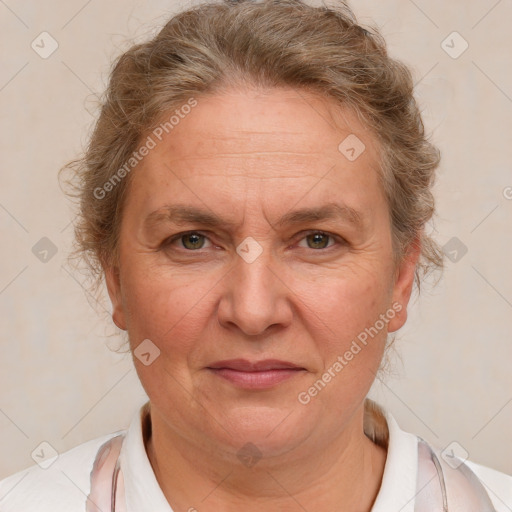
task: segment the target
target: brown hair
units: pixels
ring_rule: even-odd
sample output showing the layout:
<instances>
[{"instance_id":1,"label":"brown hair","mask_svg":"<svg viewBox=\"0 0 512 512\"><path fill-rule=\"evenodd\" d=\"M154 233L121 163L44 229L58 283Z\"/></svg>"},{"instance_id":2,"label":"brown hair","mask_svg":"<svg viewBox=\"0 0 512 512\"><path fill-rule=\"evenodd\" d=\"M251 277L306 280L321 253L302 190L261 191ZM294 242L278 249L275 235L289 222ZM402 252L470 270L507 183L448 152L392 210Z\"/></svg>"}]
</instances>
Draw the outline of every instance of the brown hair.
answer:
<instances>
[{"instance_id":1,"label":"brown hair","mask_svg":"<svg viewBox=\"0 0 512 512\"><path fill-rule=\"evenodd\" d=\"M102 262L112 264L118 262L118 238L124 198L128 190L131 174L125 169L120 180L112 181L137 149L144 137L162 121L162 116L204 94L222 92L234 84L264 88L289 87L315 92L353 110L359 118L375 135L380 144L380 177L389 205L395 259L399 262L419 234L421 241L421 254L414 278L419 289L421 280L429 271L443 268L442 251L423 229L434 213L434 200L431 191L440 157L439 150L427 140L418 106L414 98L411 72L404 64L389 57L384 39L376 28L361 28L347 4L341 1L316 7L306 4L301 0L221 1L200 4L173 16L151 41L134 45L117 58L110 75L108 86L101 101L101 111L83 158L71 162L65 167L75 171L79 210L75 227L76 254L84 258L97 286L103 278ZM104 190L109 181L112 185L102 198L98 198L98 190Z\"/></svg>"}]
</instances>

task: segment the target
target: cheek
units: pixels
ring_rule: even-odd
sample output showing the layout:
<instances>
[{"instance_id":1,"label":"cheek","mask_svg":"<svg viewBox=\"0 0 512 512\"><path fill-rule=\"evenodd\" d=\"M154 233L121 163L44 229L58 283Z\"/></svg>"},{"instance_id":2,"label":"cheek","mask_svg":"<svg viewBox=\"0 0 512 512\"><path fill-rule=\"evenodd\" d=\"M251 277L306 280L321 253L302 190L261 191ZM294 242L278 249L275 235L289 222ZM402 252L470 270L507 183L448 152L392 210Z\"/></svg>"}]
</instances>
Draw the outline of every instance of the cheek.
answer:
<instances>
[{"instance_id":1,"label":"cheek","mask_svg":"<svg viewBox=\"0 0 512 512\"><path fill-rule=\"evenodd\" d=\"M308 311L309 325L317 322L318 330L311 332L315 345L315 349L320 355L323 365L318 374L312 376L309 389L318 406L322 405L345 415L349 409L354 408L364 399L374 381L384 353L387 337L387 326L396 313L389 306L389 291L382 279L367 274L357 279L340 279L336 281L327 278L321 292L304 301L308 307L303 310ZM310 393L305 388L304 393Z\"/></svg>"},{"instance_id":2,"label":"cheek","mask_svg":"<svg viewBox=\"0 0 512 512\"><path fill-rule=\"evenodd\" d=\"M125 278L123 282L125 310L127 314L127 326L130 336L130 340L133 346L144 339L149 338L157 344L163 350L163 340L180 340L172 348L173 353L186 352L189 342L199 335L204 326L205 309L213 297L212 290L212 283L202 277L198 277L201 273L164 272L160 269L150 268L142 262L135 262L125 264Z\"/></svg>"},{"instance_id":3,"label":"cheek","mask_svg":"<svg viewBox=\"0 0 512 512\"><path fill-rule=\"evenodd\" d=\"M310 318L313 325L324 326L326 337L335 345L341 341L357 335L360 331L372 324L378 319L380 314L385 312L389 304L390 290L389 283L383 280L383 275L378 273L378 269L372 270L365 269L357 272L352 268L341 270L334 275L328 272L322 279L316 279L313 285L309 282L296 280L294 290L305 306L302 311Z\"/></svg>"}]
</instances>

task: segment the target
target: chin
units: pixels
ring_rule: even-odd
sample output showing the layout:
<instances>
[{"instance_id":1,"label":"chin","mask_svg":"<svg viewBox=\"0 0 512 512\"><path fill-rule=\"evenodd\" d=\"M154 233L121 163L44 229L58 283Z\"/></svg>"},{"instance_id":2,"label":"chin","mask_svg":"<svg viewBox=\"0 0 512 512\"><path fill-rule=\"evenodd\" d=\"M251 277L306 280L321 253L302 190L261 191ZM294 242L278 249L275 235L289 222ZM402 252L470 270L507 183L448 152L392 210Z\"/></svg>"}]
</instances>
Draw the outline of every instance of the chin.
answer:
<instances>
[{"instance_id":1,"label":"chin","mask_svg":"<svg viewBox=\"0 0 512 512\"><path fill-rule=\"evenodd\" d=\"M220 427L217 423L214 435L220 436L219 441L237 450L248 444L254 445L266 456L275 456L285 453L301 443L309 437L308 422L299 417L298 413L289 411L283 408L250 406L246 407L236 407L231 412L227 411L222 413L223 421Z\"/></svg>"}]
</instances>

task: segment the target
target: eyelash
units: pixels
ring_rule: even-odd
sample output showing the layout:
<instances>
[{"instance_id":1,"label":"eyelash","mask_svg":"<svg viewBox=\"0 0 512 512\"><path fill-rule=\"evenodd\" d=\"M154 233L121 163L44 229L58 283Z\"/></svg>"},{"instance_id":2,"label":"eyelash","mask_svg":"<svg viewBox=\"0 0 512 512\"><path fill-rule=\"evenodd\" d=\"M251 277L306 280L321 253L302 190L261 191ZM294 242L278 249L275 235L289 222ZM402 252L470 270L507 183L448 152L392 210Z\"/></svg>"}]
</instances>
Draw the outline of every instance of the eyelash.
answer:
<instances>
[{"instance_id":1,"label":"eyelash","mask_svg":"<svg viewBox=\"0 0 512 512\"><path fill-rule=\"evenodd\" d=\"M309 235L314 234L318 234L326 236L334 240L336 242L332 245L321 249L310 249L311 251L320 252L324 252L331 249L337 245L342 246L347 245L347 241L341 237L331 234L331 233L319 230L311 230L300 233L303 236L298 240L299 242L304 239ZM182 232L175 235L167 239L162 242L162 248L168 248L174 242L178 240L187 235L193 234L197 234L209 239L207 235L199 231L191 230L193 231ZM179 248L180 251L191 253L198 252L200 253L202 249L192 250L184 248Z\"/></svg>"}]
</instances>

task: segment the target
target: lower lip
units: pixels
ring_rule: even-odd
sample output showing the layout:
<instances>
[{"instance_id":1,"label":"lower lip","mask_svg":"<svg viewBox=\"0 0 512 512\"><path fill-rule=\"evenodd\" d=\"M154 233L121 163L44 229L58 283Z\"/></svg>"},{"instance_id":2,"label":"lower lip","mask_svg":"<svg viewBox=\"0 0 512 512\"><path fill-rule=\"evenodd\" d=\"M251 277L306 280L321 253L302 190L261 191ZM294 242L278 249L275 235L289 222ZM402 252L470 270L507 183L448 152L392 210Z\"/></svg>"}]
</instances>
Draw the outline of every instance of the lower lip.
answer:
<instances>
[{"instance_id":1,"label":"lower lip","mask_svg":"<svg viewBox=\"0 0 512 512\"><path fill-rule=\"evenodd\" d=\"M215 374L237 385L247 389L262 389L271 387L300 374L305 370L299 369L295 370L291 369L280 369L264 371L257 371L253 372L239 371L227 368L217 369L210 368Z\"/></svg>"}]
</instances>

